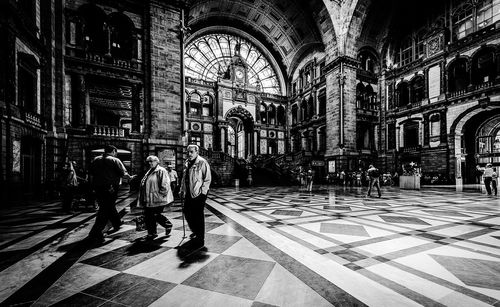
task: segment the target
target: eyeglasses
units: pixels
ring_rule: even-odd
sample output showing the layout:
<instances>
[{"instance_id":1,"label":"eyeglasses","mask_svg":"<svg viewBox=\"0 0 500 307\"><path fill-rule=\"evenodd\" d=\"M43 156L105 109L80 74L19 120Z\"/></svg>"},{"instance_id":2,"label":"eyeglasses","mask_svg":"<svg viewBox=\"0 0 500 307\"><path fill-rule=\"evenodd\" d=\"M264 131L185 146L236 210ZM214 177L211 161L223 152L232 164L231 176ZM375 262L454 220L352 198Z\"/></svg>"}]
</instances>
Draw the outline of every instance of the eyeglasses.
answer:
<instances>
[{"instance_id":1,"label":"eyeglasses","mask_svg":"<svg viewBox=\"0 0 500 307\"><path fill-rule=\"evenodd\" d=\"M146 163L152 163L156 161L150 160L146 160Z\"/></svg>"}]
</instances>

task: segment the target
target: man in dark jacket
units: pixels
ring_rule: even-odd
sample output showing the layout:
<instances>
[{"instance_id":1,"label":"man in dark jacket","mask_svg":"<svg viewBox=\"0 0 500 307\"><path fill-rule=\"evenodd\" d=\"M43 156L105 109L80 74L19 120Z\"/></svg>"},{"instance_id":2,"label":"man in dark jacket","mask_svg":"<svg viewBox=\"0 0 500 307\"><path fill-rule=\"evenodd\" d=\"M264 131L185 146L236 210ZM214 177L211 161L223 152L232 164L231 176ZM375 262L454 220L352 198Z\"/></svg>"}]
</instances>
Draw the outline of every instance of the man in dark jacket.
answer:
<instances>
[{"instance_id":1,"label":"man in dark jacket","mask_svg":"<svg viewBox=\"0 0 500 307\"><path fill-rule=\"evenodd\" d=\"M116 209L115 204L119 187L123 177L129 179L133 178L128 173L122 162L116 157L117 153L117 147L110 145L105 147L103 155L96 157L93 161L90 167L90 171L92 186L95 191L96 198L99 205L97 216L94 224L89 234L89 239L99 242L103 241L103 231L109 219L113 227L112 232L118 231L122 224L120 217Z\"/></svg>"},{"instance_id":2,"label":"man in dark jacket","mask_svg":"<svg viewBox=\"0 0 500 307\"><path fill-rule=\"evenodd\" d=\"M378 197L380 198L381 196L380 183L379 184L380 171L372 165L369 165L368 173L369 181L369 188L367 193L367 197L371 197L370 196L373 186L376 186L378 193Z\"/></svg>"}]
</instances>

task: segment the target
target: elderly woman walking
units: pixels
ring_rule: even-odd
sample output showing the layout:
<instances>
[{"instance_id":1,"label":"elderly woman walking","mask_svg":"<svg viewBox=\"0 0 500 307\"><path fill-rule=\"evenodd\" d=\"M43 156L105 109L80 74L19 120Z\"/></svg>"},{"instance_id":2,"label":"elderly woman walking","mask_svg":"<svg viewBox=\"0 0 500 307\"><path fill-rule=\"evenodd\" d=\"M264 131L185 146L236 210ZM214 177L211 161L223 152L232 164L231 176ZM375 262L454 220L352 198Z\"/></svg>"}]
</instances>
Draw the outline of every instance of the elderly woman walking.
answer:
<instances>
[{"instance_id":1,"label":"elderly woman walking","mask_svg":"<svg viewBox=\"0 0 500 307\"><path fill-rule=\"evenodd\" d=\"M149 169L141 181L140 188L140 197L139 195L140 204L144 209L146 228L148 232L146 239L154 239L157 235L157 223L165 228L165 234L169 235L172 228L172 224L166 217L162 215L164 208L174 200L171 188L169 175L166 169L160 166L158 157L152 155L147 157L146 162L149 166Z\"/></svg>"}]
</instances>

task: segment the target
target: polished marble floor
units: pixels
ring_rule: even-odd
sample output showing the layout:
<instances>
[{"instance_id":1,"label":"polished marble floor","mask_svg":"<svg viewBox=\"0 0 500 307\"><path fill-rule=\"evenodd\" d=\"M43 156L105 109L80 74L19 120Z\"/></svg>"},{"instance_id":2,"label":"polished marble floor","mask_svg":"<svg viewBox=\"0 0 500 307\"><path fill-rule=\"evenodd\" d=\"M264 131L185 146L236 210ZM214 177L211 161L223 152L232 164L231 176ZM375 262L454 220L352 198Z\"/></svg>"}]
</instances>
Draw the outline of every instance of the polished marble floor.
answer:
<instances>
[{"instance_id":1,"label":"polished marble floor","mask_svg":"<svg viewBox=\"0 0 500 307\"><path fill-rule=\"evenodd\" d=\"M382 198L365 198L366 189L328 186L317 186L311 194L296 187L221 188L211 191L206 208L206 251L180 259L176 246L185 241L179 203L175 203L165 214L175 225L169 238L162 235L152 241L143 240L145 232L136 232L133 220L141 211L131 206L136 195L123 191L117 204L125 224L119 232L107 236L103 245L89 245L84 240L95 218L95 212L82 210L71 214L61 214L59 202L34 203L0 209L0 305L7 306L320 306L500 306L500 199L475 192L455 192L450 190L425 188L419 191L384 188Z\"/></svg>"}]
</instances>

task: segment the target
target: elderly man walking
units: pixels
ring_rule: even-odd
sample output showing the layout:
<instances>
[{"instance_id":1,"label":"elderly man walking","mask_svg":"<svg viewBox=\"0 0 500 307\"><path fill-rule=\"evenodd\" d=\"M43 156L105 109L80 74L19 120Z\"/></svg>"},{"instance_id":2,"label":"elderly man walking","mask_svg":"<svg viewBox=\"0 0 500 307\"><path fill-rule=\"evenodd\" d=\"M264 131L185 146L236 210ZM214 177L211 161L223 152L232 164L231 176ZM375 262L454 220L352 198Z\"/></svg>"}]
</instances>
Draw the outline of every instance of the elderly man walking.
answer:
<instances>
[{"instance_id":1,"label":"elderly man walking","mask_svg":"<svg viewBox=\"0 0 500 307\"><path fill-rule=\"evenodd\" d=\"M184 206L183 211L188 225L192 232L191 239L185 247L195 250L203 248L205 243L205 224L204 209L211 182L211 173L209 163L199 155L199 147L196 145L187 145L187 151L188 159L186 160L180 189L180 195L184 202Z\"/></svg>"}]
</instances>

